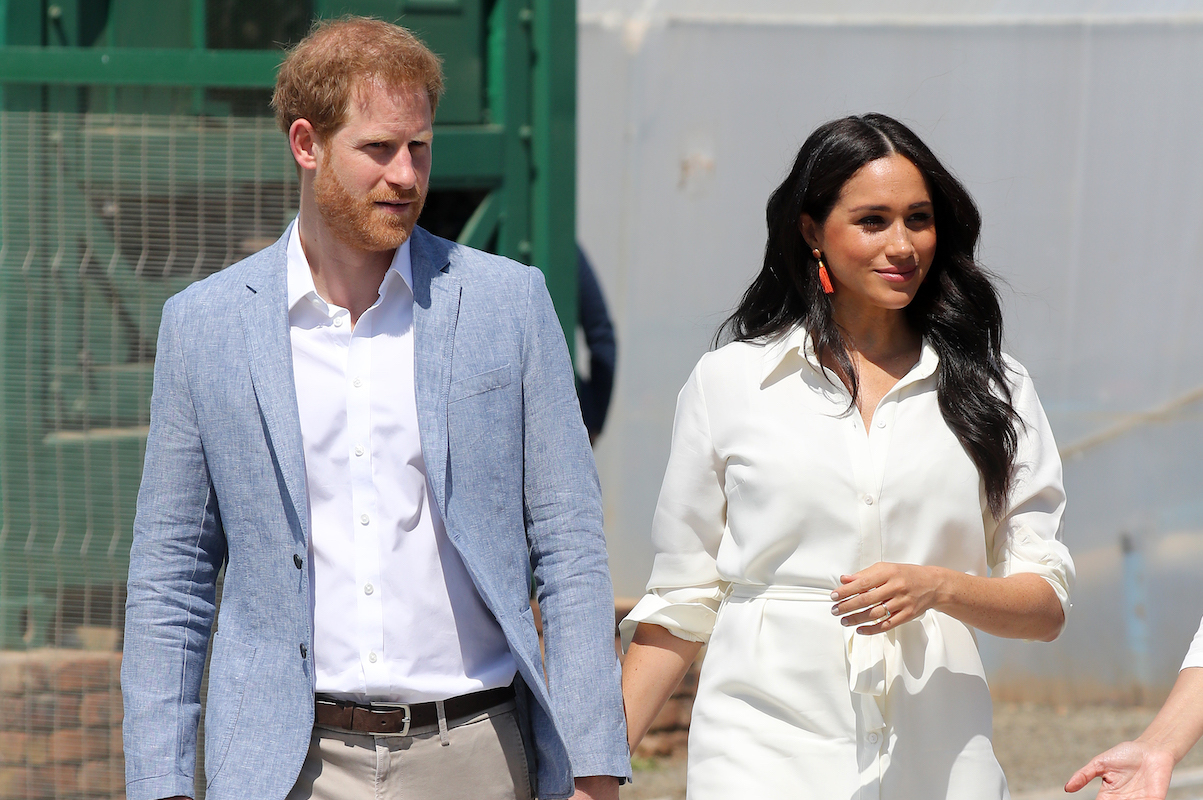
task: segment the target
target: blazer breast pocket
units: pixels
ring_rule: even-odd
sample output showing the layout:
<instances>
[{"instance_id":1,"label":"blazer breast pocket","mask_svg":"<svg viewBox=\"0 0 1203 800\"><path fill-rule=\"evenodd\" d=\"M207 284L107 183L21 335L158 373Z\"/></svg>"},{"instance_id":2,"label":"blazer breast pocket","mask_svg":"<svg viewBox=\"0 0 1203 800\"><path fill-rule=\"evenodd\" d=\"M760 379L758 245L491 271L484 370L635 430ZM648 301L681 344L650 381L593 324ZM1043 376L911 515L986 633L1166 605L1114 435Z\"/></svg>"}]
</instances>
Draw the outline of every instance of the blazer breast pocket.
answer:
<instances>
[{"instance_id":1,"label":"blazer breast pocket","mask_svg":"<svg viewBox=\"0 0 1203 800\"><path fill-rule=\"evenodd\" d=\"M508 363L502 366L468 377L453 381L450 386L448 402L451 403L507 386L511 383L511 368Z\"/></svg>"}]
</instances>

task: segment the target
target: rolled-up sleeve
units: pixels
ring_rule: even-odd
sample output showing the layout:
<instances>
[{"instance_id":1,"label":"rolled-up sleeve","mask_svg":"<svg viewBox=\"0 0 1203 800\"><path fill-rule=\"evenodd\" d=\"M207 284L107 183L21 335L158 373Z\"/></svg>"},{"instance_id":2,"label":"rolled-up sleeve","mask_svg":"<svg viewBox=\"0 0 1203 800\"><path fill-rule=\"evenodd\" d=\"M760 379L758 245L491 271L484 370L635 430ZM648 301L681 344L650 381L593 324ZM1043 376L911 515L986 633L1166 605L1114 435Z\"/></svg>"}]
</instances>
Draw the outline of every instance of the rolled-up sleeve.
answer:
<instances>
[{"instance_id":1,"label":"rolled-up sleeve","mask_svg":"<svg viewBox=\"0 0 1203 800\"><path fill-rule=\"evenodd\" d=\"M647 593L620 625L624 649L640 621L660 625L679 638L691 641L708 642L720 603L727 587L717 571L716 559L726 526L725 463L714 447L700 373L707 361L701 360L678 396L670 455L653 520L652 538L656 553Z\"/></svg>"},{"instance_id":2,"label":"rolled-up sleeve","mask_svg":"<svg viewBox=\"0 0 1203 800\"><path fill-rule=\"evenodd\" d=\"M1200 627L1189 649L1181 669L1185 669L1194 667L1203 668L1203 621L1201 621Z\"/></svg>"},{"instance_id":3,"label":"rolled-up sleeve","mask_svg":"<svg viewBox=\"0 0 1203 800\"><path fill-rule=\"evenodd\" d=\"M1036 574L1048 582L1056 594L1066 616L1071 606L1070 597L1075 579L1074 565L1068 550L1061 541L1065 497L1061 462L1049 423L1028 374L1017 362L1007 360L1016 377L1011 403L1021 419L1013 480L1004 514L997 522L990 545L989 565L993 574L1004 577L1024 573Z\"/></svg>"}]
</instances>

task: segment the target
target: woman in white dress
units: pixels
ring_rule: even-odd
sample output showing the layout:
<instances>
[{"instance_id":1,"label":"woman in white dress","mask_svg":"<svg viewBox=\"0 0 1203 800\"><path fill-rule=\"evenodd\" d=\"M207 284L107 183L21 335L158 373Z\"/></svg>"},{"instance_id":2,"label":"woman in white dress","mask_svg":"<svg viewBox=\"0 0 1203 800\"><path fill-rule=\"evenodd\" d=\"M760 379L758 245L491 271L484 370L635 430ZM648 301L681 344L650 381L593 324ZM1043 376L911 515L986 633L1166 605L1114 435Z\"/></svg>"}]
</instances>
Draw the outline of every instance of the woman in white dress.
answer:
<instances>
[{"instance_id":1,"label":"woman in white dress","mask_svg":"<svg viewBox=\"0 0 1203 800\"><path fill-rule=\"evenodd\" d=\"M995 289L973 258L981 220L967 192L908 128L882 114L827 122L806 139L789 175L768 201L765 264L722 331L732 342L702 357L679 396L671 453L652 527L657 552L647 593L621 626L630 643L623 670L630 744L637 744L701 647L709 641L692 718L687 781L690 800L787 797L808 800L998 800L1009 795L991 745L991 703L973 633L1051 641L1063 627L1073 575L1072 561L1058 538L1064 501L1058 452L1030 379L1019 364L1001 354L1001 315Z\"/></svg>"}]
</instances>

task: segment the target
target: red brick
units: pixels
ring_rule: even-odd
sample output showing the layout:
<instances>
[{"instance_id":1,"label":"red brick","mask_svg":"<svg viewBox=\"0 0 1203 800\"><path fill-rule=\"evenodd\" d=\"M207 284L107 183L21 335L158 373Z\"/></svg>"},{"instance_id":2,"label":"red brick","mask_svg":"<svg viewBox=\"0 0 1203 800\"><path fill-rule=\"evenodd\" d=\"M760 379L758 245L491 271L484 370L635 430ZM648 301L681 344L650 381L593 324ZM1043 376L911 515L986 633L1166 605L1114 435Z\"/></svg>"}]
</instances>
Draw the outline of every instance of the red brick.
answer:
<instances>
[{"instance_id":1,"label":"red brick","mask_svg":"<svg viewBox=\"0 0 1203 800\"><path fill-rule=\"evenodd\" d=\"M23 800L28 796L26 790L28 779L28 771L22 767L0 767L0 798L6 800L19 798Z\"/></svg>"},{"instance_id":2,"label":"red brick","mask_svg":"<svg viewBox=\"0 0 1203 800\"><path fill-rule=\"evenodd\" d=\"M26 761L26 754L29 737L28 733L21 731L0 731L0 765L23 765Z\"/></svg>"},{"instance_id":3,"label":"red brick","mask_svg":"<svg viewBox=\"0 0 1203 800\"><path fill-rule=\"evenodd\" d=\"M40 766L48 764L50 761L49 735L36 733L31 734L26 744L26 763L30 766Z\"/></svg>"},{"instance_id":4,"label":"red brick","mask_svg":"<svg viewBox=\"0 0 1203 800\"><path fill-rule=\"evenodd\" d=\"M122 765L106 760L88 761L79 768L77 791L82 794L110 797L113 793L124 790L124 771Z\"/></svg>"},{"instance_id":5,"label":"red brick","mask_svg":"<svg viewBox=\"0 0 1203 800\"><path fill-rule=\"evenodd\" d=\"M80 723L80 708L81 700L79 695L42 693L29 697L27 705L27 727L34 730L49 731L57 729L78 727Z\"/></svg>"},{"instance_id":6,"label":"red brick","mask_svg":"<svg viewBox=\"0 0 1203 800\"><path fill-rule=\"evenodd\" d=\"M25 730L28 726L27 718L29 710L28 698L24 696L6 696L0 695L0 730Z\"/></svg>"},{"instance_id":7,"label":"red brick","mask_svg":"<svg viewBox=\"0 0 1203 800\"><path fill-rule=\"evenodd\" d=\"M50 757L55 764L75 763L108 757L110 737L108 731L100 731L76 729L65 729L53 732L49 739Z\"/></svg>"},{"instance_id":8,"label":"red brick","mask_svg":"<svg viewBox=\"0 0 1203 800\"><path fill-rule=\"evenodd\" d=\"M119 671L114 669L114 659L93 653L82 653L78 656L67 658L57 665L51 678L51 687L58 692L83 692L110 688L114 681L114 673Z\"/></svg>"},{"instance_id":9,"label":"red brick","mask_svg":"<svg viewBox=\"0 0 1203 800\"><path fill-rule=\"evenodd\" d=\"M79 715L81 724L86 727L110 727L114 724L119 724L122 719L122 705L120 692L106 691L85 694L82 698Z\"/></svg>"}]
</instances>

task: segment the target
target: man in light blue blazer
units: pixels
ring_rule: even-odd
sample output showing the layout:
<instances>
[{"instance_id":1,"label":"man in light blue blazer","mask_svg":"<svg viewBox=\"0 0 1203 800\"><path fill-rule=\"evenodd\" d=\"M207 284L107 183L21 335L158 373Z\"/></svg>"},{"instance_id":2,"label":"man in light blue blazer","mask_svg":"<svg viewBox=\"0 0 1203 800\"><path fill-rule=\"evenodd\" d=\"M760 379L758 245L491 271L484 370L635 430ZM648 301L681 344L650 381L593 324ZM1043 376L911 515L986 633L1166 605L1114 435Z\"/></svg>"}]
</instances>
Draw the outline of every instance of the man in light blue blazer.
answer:
<instances>
[{"instance_id":1,"label":"man in light blue blazer","mask_svg":"<svg viewBox=\"0 0 1203 800\"><path fill-rule=\"evenodd\" d=\"M125 705L124 736L128 800L186 797L193 793L202 673L212 638L204 745L207 798L618 798L617 785L629 772L599 489L563 336L539 271L438 238L415 226L430 174L433 114L443 87L438 60L404 28L351 17L322 25L292 50L282 66L273 103L298 165L301 186L299 219L277 243L184 291L166 303L159 335L150 429L131 554L122 681ZM529 599L531 569L542 614L546 654L542 657ZM224 566L224 588L217 614L216 580Z\"/></svg>"}]
</instances>

